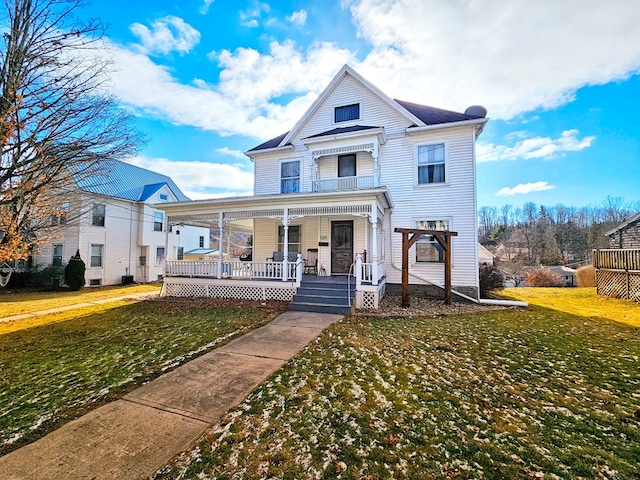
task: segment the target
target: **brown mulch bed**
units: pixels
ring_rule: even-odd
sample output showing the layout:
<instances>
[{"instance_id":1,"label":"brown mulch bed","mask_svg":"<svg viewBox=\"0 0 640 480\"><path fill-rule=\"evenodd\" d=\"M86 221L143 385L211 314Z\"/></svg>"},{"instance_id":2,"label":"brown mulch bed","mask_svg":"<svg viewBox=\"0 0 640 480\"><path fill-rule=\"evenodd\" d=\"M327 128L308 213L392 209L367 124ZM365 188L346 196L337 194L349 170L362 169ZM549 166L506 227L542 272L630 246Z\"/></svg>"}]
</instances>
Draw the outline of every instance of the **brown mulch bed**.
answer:
<instances>
[{"instance_id":1,"label":"brown mulch bed","mask_svg":"<svg viewBox=\"0 0 640 480\"><path fill-rule=\"evenodd\" d=\"M425 298L414 296L410 297L410 306L405 308L401 307L401 297L393 295L385 295L380 302L378 310L357 310L354 316L383 317L406 316L428 316L435 317L443 315L460 314L467 314L492 310L502 310L514 307L507 307L495 305L481 305L468 302L457 302L453 301L451 305L445 305L443 300Z\"/></svg>"}]
</instances>

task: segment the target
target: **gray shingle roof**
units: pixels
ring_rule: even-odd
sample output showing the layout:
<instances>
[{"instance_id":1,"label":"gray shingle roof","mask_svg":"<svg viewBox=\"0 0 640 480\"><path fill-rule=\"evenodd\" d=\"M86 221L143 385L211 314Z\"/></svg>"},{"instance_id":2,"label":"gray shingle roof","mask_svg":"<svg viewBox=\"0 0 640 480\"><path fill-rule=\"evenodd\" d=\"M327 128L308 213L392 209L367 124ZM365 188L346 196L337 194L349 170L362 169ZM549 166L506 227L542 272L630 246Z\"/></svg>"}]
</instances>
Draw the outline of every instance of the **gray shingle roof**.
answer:
<instances>
[{"instance_id":1,"label":"gray shingle roof","mask_svg":"<svg viewBox=\"0 0 640 480\"><path fill-rule=\"evenodd\" d=\"M334 128L334 129L306 137L307 138L313 138L338 134L351 132L365 130L381 128L376 126L367 126L353 125L353 126Z\"/></svg>"},{"instance_id":2,"label":"gray shingle roof","mask_svg":"<svg viewBox=\"0 0 640 480\"><path fill-rule=\"evenodd\" d=\"M190 200L177 186L170 177L149 170L116 160L106 160L101 163L101 173L87 176L76 175L76 183L80 189L89 192L132 201L145 201L165 185L170 189L178 201L186 201Z\"/></svg>"},{"instance_id":3,"label":"gray shingle roof","mask_svg":"<svg viewBox=\"0 0 640 480\"><path fill-rule=\"evenodd\" d=\"M426 124L429 125L458 122L469 120L479 119L485 117L466 114L437 108L394 99L394 101L403 107L416 117Z\"/></svg>"},{"instance_id":4,"label":"gray shingle roof","mask_svg":"<svg viewBox=\"0 0 640 480\"><path fill-rule=\"evenodd\" d=\"M419 104L394 99L394 101L404 108L427 125L450 123L479 119L485 117L451 111ZM280 143L286 136L290 132L285 133L269 140L247 151L252 152L278 147ZM379 127L369 127L357 126L338 128L310 136L305 138L310 138L341 133L345 133L349 131L356 131L360 129L375 128Z\"/></svg>"}]
</instances>

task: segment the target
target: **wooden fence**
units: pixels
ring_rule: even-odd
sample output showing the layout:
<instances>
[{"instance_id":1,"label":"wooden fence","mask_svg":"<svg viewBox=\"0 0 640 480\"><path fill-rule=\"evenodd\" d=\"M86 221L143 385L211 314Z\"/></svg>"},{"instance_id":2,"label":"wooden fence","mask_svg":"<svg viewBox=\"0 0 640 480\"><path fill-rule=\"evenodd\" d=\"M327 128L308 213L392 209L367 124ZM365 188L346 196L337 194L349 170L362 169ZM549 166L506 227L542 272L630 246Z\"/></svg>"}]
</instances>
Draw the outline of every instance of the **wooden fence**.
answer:
<instances>
[{"instance_id":1,"label":"wooden fence","mask_svg":"<svg viewBox=\"0 0 640 480\"><path fill-rule=\"evenodd\" d=\"M637 301L640 301L640 249L609 249L605 250L593 250L593 264L596 270L596 286L598 294L609 297L629 299Z\"/></svg>"}]
</instances>

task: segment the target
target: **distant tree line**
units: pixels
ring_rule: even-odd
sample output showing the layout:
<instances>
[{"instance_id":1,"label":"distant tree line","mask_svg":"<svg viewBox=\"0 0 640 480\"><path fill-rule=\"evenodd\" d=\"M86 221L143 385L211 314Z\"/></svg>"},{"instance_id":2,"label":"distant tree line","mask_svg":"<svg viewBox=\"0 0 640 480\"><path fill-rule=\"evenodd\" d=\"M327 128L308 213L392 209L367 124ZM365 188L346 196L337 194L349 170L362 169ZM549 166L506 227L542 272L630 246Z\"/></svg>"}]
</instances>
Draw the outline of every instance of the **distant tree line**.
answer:
<instances>
[{"instance_id":1,"label":"distant tree line","mask_svg":"<svg viewBox=\"0 0 640 480\"><path fill-rule=\"evenodd\" d=\"M498 255L500 261L524 266L573 264L578 265L589 260L592 250L598 248L608 248L608 238L604 234L640 211L640 202L629 203L618 197L607 196L601 204L578 208L561 204L551 206L537 205L531 202L524 204L520 209L508 204L499 208L483 206L478 210L479 242Z\"/></svg>"}]
</instances>

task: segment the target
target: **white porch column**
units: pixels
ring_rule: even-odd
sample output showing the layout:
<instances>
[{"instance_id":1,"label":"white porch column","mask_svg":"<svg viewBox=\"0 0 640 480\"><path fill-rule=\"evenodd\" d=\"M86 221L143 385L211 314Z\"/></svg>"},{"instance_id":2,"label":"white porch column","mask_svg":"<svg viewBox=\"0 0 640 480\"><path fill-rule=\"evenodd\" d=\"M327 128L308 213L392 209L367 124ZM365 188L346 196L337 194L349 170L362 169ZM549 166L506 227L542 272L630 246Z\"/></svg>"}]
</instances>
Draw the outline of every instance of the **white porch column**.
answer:
<instances>
[{"instance_id":1,"label":"white porch column","mask_svg":"<svg viewBox=\"0 0 640 480\"><path fill-rule=\"evenodd\" d=\"M362 256L359 252L356 256L355 274L356 282L356 290L359 290L360 287L362 282Z\"/></svg>"},{"instance_id":2,"label":"white porch column","mask_svg":"<svg viewBox=\"0 0 640 480\"><path fill-rule=\"evenodd\" d=\"M222 211L218 213L219 240L219 244L218 253L219 251L218 260L217 278L220 279L222 278L223 263L222 240L222 236L224 228L224 220L223 218L224 214Z\"/></svg>"},{"instance_id":3,"label":"white porch column","mask_svg":"<svg viewBox=\"0 0 640 480\"><path fill-rule=\"evenodd\" d=\"M165 274L166 276L167 270L167 261L169 241L169 225L168 218L166 219L165 236L165 249L164 258L162 263L163 267L163 278Z\"/></svg>"},{"instance_id":4,"label":"white porch column","mask_svg":"<svg viewBox=\"0 0 640 480\"><path fill-rule=\"evenodd\" d=\"M375 219L373 214L371 221L372 231L372 253L371 257L372 269L372 281L373 285L378 285L378 255L377 232L377 211L376 209Z\"/></svg>"},{"instance_id":5,"label":"white porch column","mask_svg":"<svg viewBox=\"0 0 640 480\"><path fill-rule=\"evenodd\" d=\"M313 191L313 187L314 175L313 168L314 160L313 153L311 150L309 153L308 167L309 165L309 187L308 191L311 192Z\"/></svg>"},{"instance_id":6,"label":"white porch column","mask_svg":"<svg viewBox=\"0 0 640 480\"><path fill-rule=\"evenodd\" d=\"M283 265L282 280L287 282L288 272L288 252L289 254L288 247L288 231L289 227L288 208L284 208L283 217L284 234L283 257Z\"/></svg>"},{"instance_id":7,"label":"white porch column","mask_svg":"<svg viewBox=\"0 0 640 480\"><path fill-rule=\"evenodd\" d=\"M372 156L374 161L374 187L380 187L380 177L379 154L379 142L376 140L374 143L374 147L372 152Z\"/></svg>"}]
</instances>

